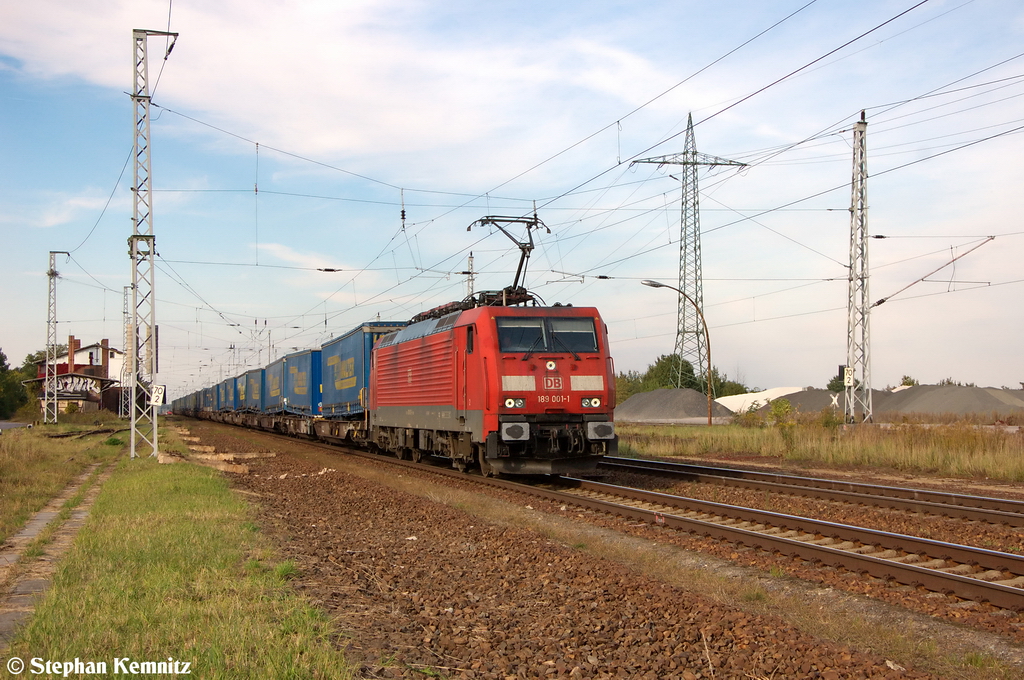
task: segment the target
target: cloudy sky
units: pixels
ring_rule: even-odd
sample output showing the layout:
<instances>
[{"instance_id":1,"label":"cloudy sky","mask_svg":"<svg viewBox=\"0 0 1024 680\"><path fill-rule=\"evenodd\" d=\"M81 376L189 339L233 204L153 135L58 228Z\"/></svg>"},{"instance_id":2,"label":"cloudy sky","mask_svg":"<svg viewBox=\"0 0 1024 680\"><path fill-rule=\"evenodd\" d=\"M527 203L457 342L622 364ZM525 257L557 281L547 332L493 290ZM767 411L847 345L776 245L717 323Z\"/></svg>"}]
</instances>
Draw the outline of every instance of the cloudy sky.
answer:
<instances>
[{"instance_id":1,"label":"cloudy sky","mask_svg":"<svg viewBox=\"0 0 1024 680\"><path fill-rule=\"evenodd\" d=\"M681 152L688 113L693 115L698 151L749 163L746 169L710 168L700 171L704 301L716 367L752 387L824 385L845 360L853 123L866 111L870 216L870 241L871 299L889 298L871 312L873 386L895 385L906 373L925 383L946 379L1017 388L1024 379L1024 224L1020 220L1024 171L1024 10L1016 0L940 0L649 2L275 1L40 0L0 5L0 346L13 364L45 345L48 253L59 250L58 335L123 345L123 288L130 282L132 90L133 28L180 33L168 59L166 38L150 37L154 214L158 261L156 295L161 344L160 377L174 398L296 349L313 347L369 318L400 319L466 295L467 257L473 252L477 291L511 284L520 253L502 232L468 225L486 215L538 215L552 232L538 231L526 283L546 301L598 306L608 324L618 370L641 370L674 347L675 294L639 285L645 277L676 284L681 190L672 168L629 161Z\"/></svg>"}]
</instances>

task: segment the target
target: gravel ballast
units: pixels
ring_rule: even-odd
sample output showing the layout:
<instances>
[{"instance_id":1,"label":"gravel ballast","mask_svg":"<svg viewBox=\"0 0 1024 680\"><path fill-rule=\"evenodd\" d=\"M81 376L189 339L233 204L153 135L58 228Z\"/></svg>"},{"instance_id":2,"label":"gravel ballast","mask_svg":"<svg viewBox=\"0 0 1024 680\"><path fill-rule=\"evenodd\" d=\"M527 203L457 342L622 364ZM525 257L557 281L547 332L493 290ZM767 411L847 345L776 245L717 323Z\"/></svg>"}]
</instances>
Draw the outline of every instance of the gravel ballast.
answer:
<instances>
[{"instance_id":1,"label":"gravel ballast","mask_svg":"<svg viewBox=\"0 0 1024 680\"><path fill-rule=\"evenodd\" d=\"M454 678L790 678L930 678L872 654L819 640L776 618L724 606L695 593L681 590L579 549L557 543L526 529L491 524L452 507L284 454L253 463L251 474L237 478L238 486L257 495L263 518L277 536L287 537L284 550L300 567L303 588L334 616L347 638L345 650L366 677L424 677L424 671Z\"/></svg>"}]
</instances>

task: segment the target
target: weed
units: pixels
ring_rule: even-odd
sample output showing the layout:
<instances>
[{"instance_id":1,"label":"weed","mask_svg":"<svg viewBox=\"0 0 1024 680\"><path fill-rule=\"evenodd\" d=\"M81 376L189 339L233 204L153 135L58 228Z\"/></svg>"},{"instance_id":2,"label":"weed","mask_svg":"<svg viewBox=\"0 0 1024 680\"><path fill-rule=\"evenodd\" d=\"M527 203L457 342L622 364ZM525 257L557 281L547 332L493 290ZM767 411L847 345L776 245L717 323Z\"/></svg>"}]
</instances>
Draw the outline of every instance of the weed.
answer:
<instances>
[{"instance_id":1,"label":"weed","mask_svg":"<svg viewBox=\"0 0 1024 680\"><path fill-rule=\"evenodd\" d=\"M274 569L275 576L282 581L290 580L298 577L299 571L294 561L288 560L277 565Z\"/></svg>"},{"instance_id":2,"label":"weed","mask_svg":"<svg viewBox=\"0 0 1024 680\"><path fill-rule=\"evenodd\" d=\"M995 666L993 658L988 655L981 652L968 652L963 658L964 665L976 668L990 668Z\"/></svg>"},{"instance_id":3,"label":"weed","mask_svg":"<svg viewBox=\"0 0 1024 680\"><path fill-rule=\"evenodd\" d=\"M741 594L741 600L748 602L761 602L767 599L767 594L760 586L746 591Z\"/></svg>"}]
</instances>

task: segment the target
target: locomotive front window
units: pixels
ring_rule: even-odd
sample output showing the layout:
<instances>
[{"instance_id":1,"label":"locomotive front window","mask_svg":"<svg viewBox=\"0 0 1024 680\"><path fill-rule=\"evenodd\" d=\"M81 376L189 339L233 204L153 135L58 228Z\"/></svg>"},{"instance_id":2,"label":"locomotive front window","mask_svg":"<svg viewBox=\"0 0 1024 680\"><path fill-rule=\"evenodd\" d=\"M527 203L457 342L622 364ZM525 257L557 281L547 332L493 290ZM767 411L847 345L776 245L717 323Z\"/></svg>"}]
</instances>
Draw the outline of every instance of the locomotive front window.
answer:
<instances>
[{"instance_id":1,"label":"locomotive front window","mask_svg":"<svg viewBox=\"0 0 1024 680\"><path fill-rule=\"evenodd\" d=\"M597 342L593 318L571 317L569 318L553 318L549 319L552 341L552 349L573 352L597 352Z\"/></svg>"},{"instance_id":2,"label":"locomotive front window","mask_svg":"<svg viewBox=\"0 0 1024 680\"><path fill-rule=\"evenodd\" d=\"M596 333L593 319L580 317L496 317L500 350L504 352L556 352L560 353L591 352L598 352Z\"/></svg>"},{"instance_id":3,"label":"locomotive front window","mask_svg":"<svg viewBox=\"0 0 1024 680\"><path fill-rule=\"evenodd\" d=\"M505 352L525 352L543 350L547 349L547 342L545 336L545 330L542 318L523 318L497 317L497 322L500 351Z\"/></svg>"}]
</instances>

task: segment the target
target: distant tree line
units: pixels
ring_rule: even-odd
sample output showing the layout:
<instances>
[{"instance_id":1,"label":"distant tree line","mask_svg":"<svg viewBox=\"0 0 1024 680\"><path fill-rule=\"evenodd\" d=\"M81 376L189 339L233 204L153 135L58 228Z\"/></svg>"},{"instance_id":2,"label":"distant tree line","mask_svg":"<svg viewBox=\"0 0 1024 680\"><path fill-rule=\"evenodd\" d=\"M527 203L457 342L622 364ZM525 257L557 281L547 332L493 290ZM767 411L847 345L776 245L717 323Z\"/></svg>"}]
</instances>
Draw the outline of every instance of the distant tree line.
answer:
<instances>
[{"instance_id":1,"label":"distant tree line","mask_svg":"<svg viewBox=\"0 0 1024 680\"><path fill-rule=\"evenodd\" d=\"M35 394L24 385L23 381L37 378L37 362L44 360L46 356L46 350L41 350L27 355L20 368L12 368L8 363L7 357L0 348L0 420L9 419L20 408L35 398ZM67 345L58 345L57 350L58 356L67 352Z\"/></svg>"},{"instance_id":2,"label":"distant tree line","mask_svg":"<svg viewBox=\"0 0 1024 680\"><path fill-rule=\"evenodd\" d=\"M707 393L707 380L695 374L692 364L676 354L661 356L642 373L635 371L620 372L616 377L617 403L621 403L634 394L660 389L676 388L681 364L682 370L682 387L696 390L702 393ZM711 381L715 398L719 397L747 393L751 391L747 386L737 381L730 380L714 366L711 372Z\"/></svg>"}]
</instances>

